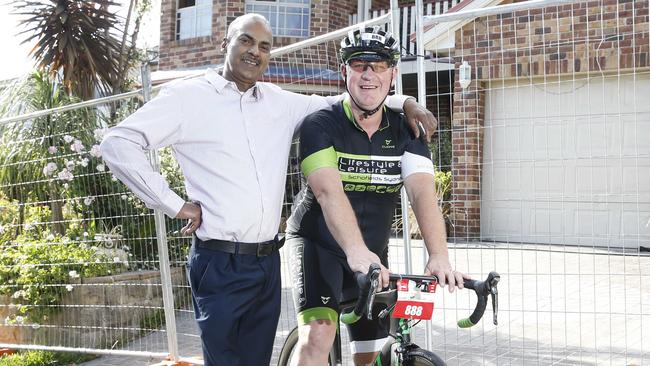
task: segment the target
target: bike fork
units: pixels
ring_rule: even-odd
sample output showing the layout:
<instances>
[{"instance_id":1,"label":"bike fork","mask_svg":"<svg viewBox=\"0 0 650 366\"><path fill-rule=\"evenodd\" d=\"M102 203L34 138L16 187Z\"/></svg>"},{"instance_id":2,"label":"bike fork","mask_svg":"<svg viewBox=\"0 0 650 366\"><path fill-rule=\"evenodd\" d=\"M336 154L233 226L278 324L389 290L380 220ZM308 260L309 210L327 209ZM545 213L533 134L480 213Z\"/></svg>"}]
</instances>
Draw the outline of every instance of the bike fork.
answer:
<instances>
[{"instance_id":1,"label":"bike fork","mask_svg":"<svg viewBox=\"0 0 650 366\"><path fill-rule=\"evenodd\" d=\"M342 365L342 350L340 330L340 326L338 326L336 332L333 346L330 351L330 355L329 359L333 362L332 366L337 365Z\"/></svg>"}]
</instances>

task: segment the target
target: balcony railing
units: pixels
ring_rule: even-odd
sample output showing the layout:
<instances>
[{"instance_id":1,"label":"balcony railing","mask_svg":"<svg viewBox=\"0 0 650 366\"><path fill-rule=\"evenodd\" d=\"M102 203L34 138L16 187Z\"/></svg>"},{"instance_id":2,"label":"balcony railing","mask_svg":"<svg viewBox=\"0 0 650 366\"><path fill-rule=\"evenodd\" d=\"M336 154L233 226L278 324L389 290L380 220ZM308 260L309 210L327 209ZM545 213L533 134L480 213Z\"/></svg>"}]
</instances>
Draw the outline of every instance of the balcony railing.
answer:
<instances>
[{"instance_id":1,"label":"balcony railing","mask_svg":"<svg viewBox=\"0 0 650 366\"><path fill-rule=\"evenodd\" d=\"M400 43L402 46L402 57L415 56L417 48L416 42L411 42L409 35L416 31L415 27L416 25L414 20L416 11L415 5L407 7L400 7L400 23L399 27L400 33ZM443 0L427 4L424 5L424 15L436 15L444 13L457 4L462 0ZM371 12L371 18L374 18L390 12L390 9L382 9L380 10L375 10ZM357 14L349 14L349 24L352 25L357 23Z\"/></svg>"}]
</instances>

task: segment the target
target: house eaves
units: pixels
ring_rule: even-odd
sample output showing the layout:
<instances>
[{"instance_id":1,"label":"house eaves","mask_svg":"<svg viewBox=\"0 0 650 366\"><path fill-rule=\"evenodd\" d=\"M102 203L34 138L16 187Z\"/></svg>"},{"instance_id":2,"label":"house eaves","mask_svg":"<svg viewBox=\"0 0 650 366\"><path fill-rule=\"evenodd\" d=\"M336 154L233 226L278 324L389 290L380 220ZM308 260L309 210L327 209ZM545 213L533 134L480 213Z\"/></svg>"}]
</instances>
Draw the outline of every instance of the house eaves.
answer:
<instances>
[{"instance_id":1,"label":"house eaves","mask_svg":"<svg viewBox=\"0 0 650 366\"><path fill-rule=\"evenodd\" d=\"M455 48L455 35L456 31L475 19L472 17L467 19L440 23L435 23L424 27L423 35L424 49L430 51L434 52L440 55L450 55ZM503 0L464 0L448 10L445 14L455 12L462 10L473 10L492 6L500 4ZM414 43L415 40L415 34L411 34L411 38Z\"/></svg>"}]
</instances>

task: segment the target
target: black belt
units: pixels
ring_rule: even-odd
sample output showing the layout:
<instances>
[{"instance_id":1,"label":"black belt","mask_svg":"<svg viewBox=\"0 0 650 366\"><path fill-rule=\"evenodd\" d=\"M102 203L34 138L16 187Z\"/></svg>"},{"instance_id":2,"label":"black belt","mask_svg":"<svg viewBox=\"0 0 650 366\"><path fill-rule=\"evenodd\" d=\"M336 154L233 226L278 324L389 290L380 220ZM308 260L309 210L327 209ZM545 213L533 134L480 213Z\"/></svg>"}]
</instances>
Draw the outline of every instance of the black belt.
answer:
<instances>
[{"instance_id":1,"label":"black belt","mask_svg":"<svg viewBox=\"0 0 650 366\"><path fill-rule=\"evenodd\" d=\"M252 243L236 242L216 239L202 240L195 236L195 245L201 248L220 251L233 254L254 255L258 257L268 256L281 248L284 243L284 237L281 238L277 236L273 239L268 241L257 243Z\"/></svg>"}]
</instances>

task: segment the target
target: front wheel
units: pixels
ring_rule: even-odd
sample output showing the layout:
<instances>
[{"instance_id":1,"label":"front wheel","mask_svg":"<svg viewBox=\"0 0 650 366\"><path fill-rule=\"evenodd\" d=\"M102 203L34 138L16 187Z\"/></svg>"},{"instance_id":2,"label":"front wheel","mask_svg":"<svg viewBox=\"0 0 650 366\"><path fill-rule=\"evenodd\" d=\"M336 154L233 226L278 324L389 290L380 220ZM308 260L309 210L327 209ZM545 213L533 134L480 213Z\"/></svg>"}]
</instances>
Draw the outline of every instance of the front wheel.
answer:
<instances>
[{"instance_id":1,"label":"front wheel","mask_svg":"<svg viewBox=\"0 0 650 366\"><path fill-rule=\"evenodd\" d=\"M446 363L438 356L432 352L417 347L409 350L405 353L404 357L403 366L446 366Z\"/></svg>"},{"instance_id":2,"label":"front wheel","mask_svg":"<svg viewBox=\"0 0 650 366\"><path fill-rule=\"evenodd\" d=\"M291 357L298 341L298 336L299 336L297 327L295 327L289 334L286 339L280 353L279 357L278 366L290 366Z\"/></svg>"}]
</instances>

